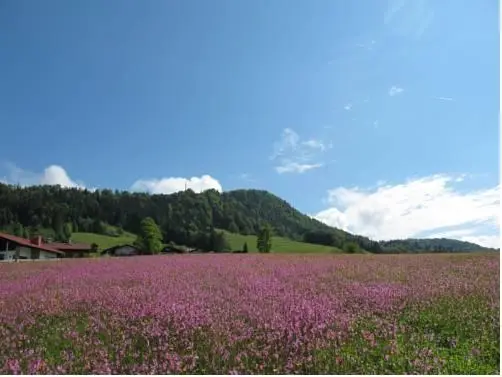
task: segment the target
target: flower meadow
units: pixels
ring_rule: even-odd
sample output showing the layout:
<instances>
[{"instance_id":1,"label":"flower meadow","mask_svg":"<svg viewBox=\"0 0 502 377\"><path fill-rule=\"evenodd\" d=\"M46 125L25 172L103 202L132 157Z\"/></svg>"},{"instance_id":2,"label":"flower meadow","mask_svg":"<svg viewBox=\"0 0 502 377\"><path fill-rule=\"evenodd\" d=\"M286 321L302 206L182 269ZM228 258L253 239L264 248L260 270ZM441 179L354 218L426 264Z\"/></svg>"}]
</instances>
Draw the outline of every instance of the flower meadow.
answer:
<instances>
[{"instance_id":1,"label":"flower meadow","mask_svg":"<svg viewBox=\"0 0 502 377\"><path fill-rule=\"evenodd\" d=\"M68 260L51 262L0 264L0 374L169 374L339 374L498 374L499 370L499 255L291 255L187 255Z\"/></svg>"}]
</instances>

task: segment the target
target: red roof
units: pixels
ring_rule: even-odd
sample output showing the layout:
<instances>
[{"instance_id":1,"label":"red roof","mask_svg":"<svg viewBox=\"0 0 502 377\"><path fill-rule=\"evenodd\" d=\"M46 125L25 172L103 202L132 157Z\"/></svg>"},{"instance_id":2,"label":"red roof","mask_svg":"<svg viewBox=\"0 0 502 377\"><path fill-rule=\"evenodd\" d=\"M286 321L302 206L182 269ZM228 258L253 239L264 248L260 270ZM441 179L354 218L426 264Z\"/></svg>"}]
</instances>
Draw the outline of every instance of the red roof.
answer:
<instances>
[{"instance_id":1,"label":"red roof","mask_svg":"<svg viewBox=\"0 0 502 377\"><path fill-rule=\"evenodd\" d=\"M41 250L59 254L63 256L64 252L43 244L39 245L34 243L29 240L23 238L0 232L0 238L8 240L20 245Z\"/></svg>"},{"instance_id":2,"label":"red roof","mask_svg":"<svg viewBox=\"0 0 502 377\"><path fill-rule=\"evenodd\" d=\"M50 243L46 243L45 245L58 250L66 252L81 251L89 251L92 249L90 245L86 244L80 244L56 242L52 242Z\"/></svg>"}]
</instances>

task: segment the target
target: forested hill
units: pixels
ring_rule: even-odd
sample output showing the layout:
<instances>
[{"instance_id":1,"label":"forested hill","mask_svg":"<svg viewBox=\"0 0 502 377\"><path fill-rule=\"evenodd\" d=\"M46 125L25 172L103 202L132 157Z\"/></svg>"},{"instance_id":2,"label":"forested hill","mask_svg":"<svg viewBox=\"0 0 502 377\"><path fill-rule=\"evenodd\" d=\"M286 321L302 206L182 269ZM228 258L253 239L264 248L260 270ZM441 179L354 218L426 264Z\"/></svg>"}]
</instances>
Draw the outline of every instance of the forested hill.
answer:
<instances>
[{"instance_id":1,"label":"forested hill","mask_svg":"<svg viewBox=\"0 0 502 377\"><path fill-rule=\"evenodd\" d=\"M101 190L91 191L73 188L62 188L58 186L39 186L23 187L0 184L0 229L17 233L22 232L24 236L32 235L40 229L53 229L56 238L64 239L65 230L71 228L73 232L82 232L105 233L107 224L134 233L138 233L141 219L152 216L163 232L165 242L173 242L186 245L195 245L199 236L211 227L228 230L233 233L248 234L256 234L262 225L267 223L271 225L275 234L297 240L343 248L356 244L359 248L372 252L385 252L387 247L363 237L354 235L326 225L301 213L285 201L268 192L259 190L238 190L220 193L214 190L210 190L197 194L190 190L168 195L154 195L121 191Z\"/></svg>"},{"instance_id":2,"label":"forested hill","mask_svg":"<svg viewBox=\"0 0 502 377\"><path fill-rule=\"evenodd\" d=\"M401 240L381 241L380 244L385 251L391 253L416 253L439 252L461 252L484 251L496 251L496 249L486 248L474 243L446 238L433 238L429 239L407 239Z\"/></svg>"},{"instance_id":3,"label":"forested hill","mask_svg":"<svg viewBox=\"0 0 502 377\"><path fill-rule=\"evenodd\" d=\"M105 223L133 233L138 233L141 219L151 216L161 228L166 241L189 245L193 244L201 232L206 232L209 227L224 229L233 233L254 234L266 223L272 226L274 234L294 239L342 248L350 242L355 242L365 250L378 251L378 243L363 237L354 236L341 230L332 228L299 212L285 201L268 192L259 190L238 190L221 193L211 189L196 195L191 189L169 195L155 195L122 191L100 190L92 191L54 186L40 186L22 187L0 184L0 229L19 231L21 223L24 233L33 234L39 229L53 228L56 238L63 238L64 229L70 224L73 232L88 232L101 233L105 231Z\"/></svg>"}]
</instances>

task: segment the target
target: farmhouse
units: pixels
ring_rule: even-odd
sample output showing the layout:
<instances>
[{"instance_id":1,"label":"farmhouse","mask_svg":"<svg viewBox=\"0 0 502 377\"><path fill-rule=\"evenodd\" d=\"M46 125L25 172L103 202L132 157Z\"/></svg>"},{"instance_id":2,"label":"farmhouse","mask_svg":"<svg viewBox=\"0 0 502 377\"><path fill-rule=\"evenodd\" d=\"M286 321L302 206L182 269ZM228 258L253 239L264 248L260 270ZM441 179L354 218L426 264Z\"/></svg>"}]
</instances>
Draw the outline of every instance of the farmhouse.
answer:
<instances>
[{"instance_id":1,"label":"farmhouse","mask_svg":"<svg viewBox=\"0 0 502 377\"><path fill-rule=\"evenodd\" d=\"M140 255L141 251L136 247L132 245L125 244L123 245L119 245L106 249L101 252L101 255L120 256L131 256Z\"/></svg>"},{"instance_id":2,"label":"farmhouse","mask_svg":"<svg viewBox=\"0 0 502 377\"><path fill-rule=\"evenodd\" d=\"M47 243L45 245L58 250L64 252L64 258L80 258L84 257L89 256L89 253L93 250L91 246L87 244L77 244L69 242L68 243L55 242Z\"/></svg>"},{"instance_id":3,"label":"farmhouse","mask_svg":"<svg viewBox=\"0 0 502 377\"><path fill-rule=\"evenodd\" d=\"M36 237L31 240L3 233L0 233L0 260L32 259L52 259L64 256L64 252L44 244L41 236Z\"/></svg>"}]
</instances>

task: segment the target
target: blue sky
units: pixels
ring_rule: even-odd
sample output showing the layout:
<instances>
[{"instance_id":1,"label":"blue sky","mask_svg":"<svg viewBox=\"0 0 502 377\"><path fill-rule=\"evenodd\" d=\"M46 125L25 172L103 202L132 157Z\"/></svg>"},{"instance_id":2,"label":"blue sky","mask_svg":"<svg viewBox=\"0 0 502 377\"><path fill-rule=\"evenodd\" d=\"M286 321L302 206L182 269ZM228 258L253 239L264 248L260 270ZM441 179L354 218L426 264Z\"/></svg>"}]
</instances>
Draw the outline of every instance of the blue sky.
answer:
<instances>
[{"instance_id":1,"label":"blue sky","mask_svg":"<svg viewBox=\"0 0 502 377\"><path fill-rule=\"evenodd\" d=\"M238 188L262 188L281 196L303 212L316 216L327 223L378 239L445 235L492 245L498 244L499 210L498 150L499 78L498 1L368 0L139 1L3 1L0 6L0 123L4 142L0 150L0 180L27 185L41 183L168 192L183 188L185 178L196 190L211 187L226 190Z\"/></svg>"}]
</instances>

